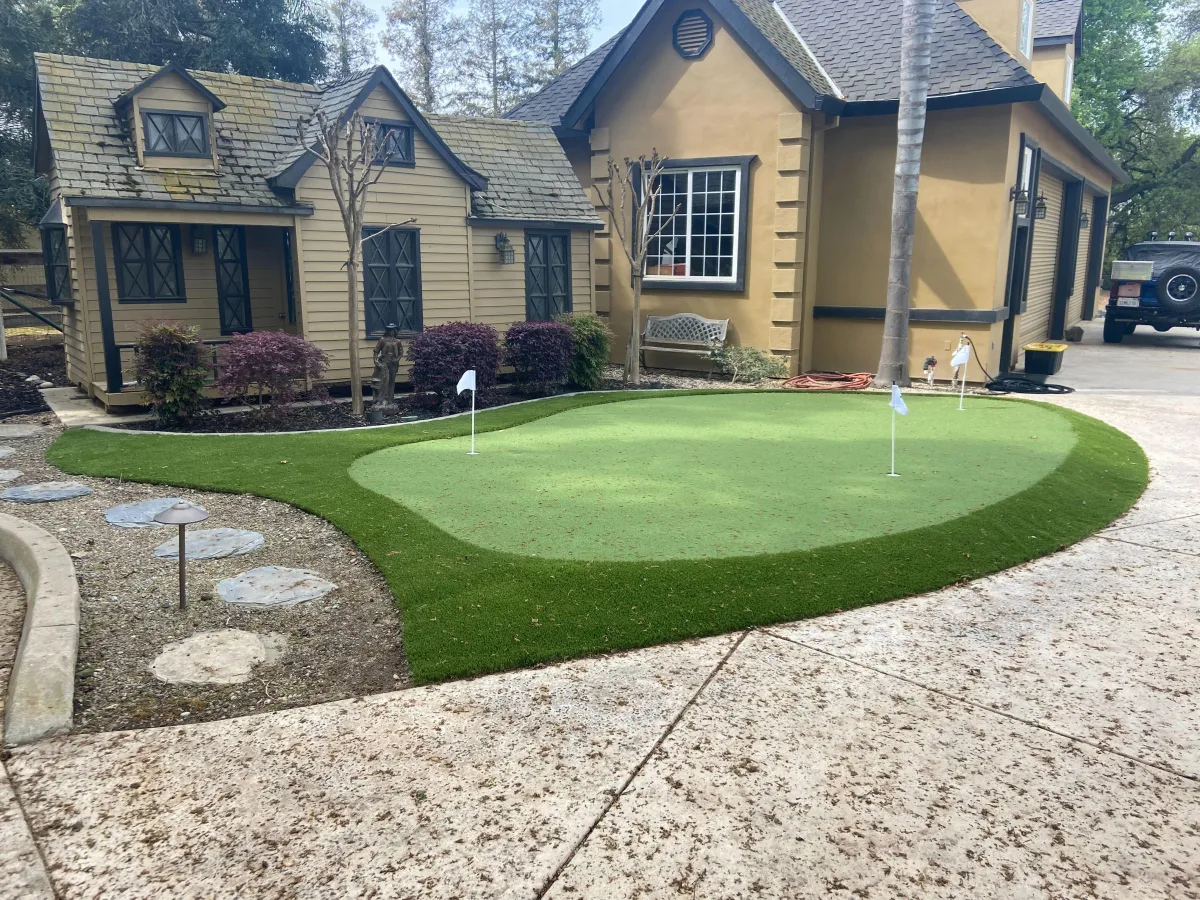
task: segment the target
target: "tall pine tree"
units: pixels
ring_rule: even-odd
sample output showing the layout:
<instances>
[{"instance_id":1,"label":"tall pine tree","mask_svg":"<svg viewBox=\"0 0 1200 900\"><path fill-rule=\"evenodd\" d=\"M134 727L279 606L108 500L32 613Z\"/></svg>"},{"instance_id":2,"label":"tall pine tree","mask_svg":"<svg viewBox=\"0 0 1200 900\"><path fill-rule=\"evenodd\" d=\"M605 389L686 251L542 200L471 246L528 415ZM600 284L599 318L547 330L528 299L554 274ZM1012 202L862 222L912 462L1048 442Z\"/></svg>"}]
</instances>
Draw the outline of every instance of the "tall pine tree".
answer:
<instances>
[{"instance_id":1,"label":"tall pine tree","mask_svg":"<svg viewBox=\"0 0 1200 900\"><path fill-rule=\"evenodd\" d=\"M374 64L376 58L376 39L373 31L378 16L361 0L325 0L324 9L331 23L331 30L327 39L327 65L330 75L340 79Z\"/></svg>"},{"instance_id":2,"label":"tall pine tree","mask_svg":"<svg viewBox=\"0 0 1200 900\"><path fill-rule=\"evenodd\" d=\"M457 75L458 87L455 97L455 110L468 115L500 117L528 94L527 72L529 64L525 7L519 0L471 0L467 16L464 42L458 57Z\"/></svg>"},{"instance_id":3,"label":"tall pine tree","mask_svg":"<svg viewBox=\"0 0 1200 900\"><path fill-rule=\"evenodd\" d=\"M528 73L529 87L534 90L539 89L585 56L588 51L591 37L602 21L598 0L528 0L528 45L531 56Z\"/></svg>"},{"instance_id":4,"label":"tall pine tree","mask_svg":"<svg viewBox=\"0 0 1200 900\"><path fill-rule=\"evenodd\" d=\"M415 104L424 112L438 112L446 107L448 90L453 77L454 55L462 39L462 20L454 12L454 0L394 0L387 12L387 28L382 42L399 62L399 80Z\"/></svg>"}]
</instances>

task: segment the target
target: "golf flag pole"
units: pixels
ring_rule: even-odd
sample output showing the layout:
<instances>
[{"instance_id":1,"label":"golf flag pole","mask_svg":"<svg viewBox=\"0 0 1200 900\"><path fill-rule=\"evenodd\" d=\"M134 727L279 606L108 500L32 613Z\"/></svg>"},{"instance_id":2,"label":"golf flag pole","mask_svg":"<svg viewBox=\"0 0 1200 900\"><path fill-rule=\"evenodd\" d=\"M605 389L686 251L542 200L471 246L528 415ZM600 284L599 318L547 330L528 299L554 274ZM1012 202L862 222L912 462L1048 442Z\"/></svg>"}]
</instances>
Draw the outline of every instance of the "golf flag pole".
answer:
<instances>
[{"instance_id":1,"label":"golf flag pole","mask_svg":"<svg viewBox=\"0 0 1200 900\"><path fill-rule=\"evenodd\" d=\"M959 410L964 411L963 403L965 396L965 385L967 369L971 354L971 347L970 343L964 341L956 351L951 360L951 366L956 368L961 367L958 372L958 376L960 381L960 403Z\"/></svg>"},{"instance_id":2,"label":"golf flag pole","mask_svg":"<svg viewBox=\"0 0 1200 900\"><path fill-rule=\"evenodd\" d=\"M475 370L467 370L461 377L457 385L457 393L460 394L465 390L471 390L471 448L468 455L478 455L475 449L475 408L476 386L476 374Z\"/></svg>"},{"instance_id":3,"label":"golf flag pole","mask_svg":"<svg viewBox=\"0 0 1200 900\"><path fill-rule=\"evenodd\" d=\"M903 399L898 385L894 381L891 390L891 398L889 404L892 410L891 423L891 467L888 477L899 477L899 473L895 472L895 455L896 421L896 415L907 415L908 409Z\"/></svg>"}]
</instances>

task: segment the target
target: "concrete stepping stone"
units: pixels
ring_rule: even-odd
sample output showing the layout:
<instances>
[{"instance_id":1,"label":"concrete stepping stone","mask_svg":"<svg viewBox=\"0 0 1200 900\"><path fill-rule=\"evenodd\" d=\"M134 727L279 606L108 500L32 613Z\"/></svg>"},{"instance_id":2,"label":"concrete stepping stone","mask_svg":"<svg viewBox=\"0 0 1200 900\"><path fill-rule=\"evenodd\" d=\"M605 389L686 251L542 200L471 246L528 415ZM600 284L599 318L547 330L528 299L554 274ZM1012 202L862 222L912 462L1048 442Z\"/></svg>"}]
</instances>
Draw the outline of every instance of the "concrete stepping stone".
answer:
<instances>
[{"instance_id":1,"label":"concrete stepping stone","mask_svg":"<svg viewBox=\"0 0 1200 900\"><path fill-rule=\"evenodd\" d=\"M10 482L22 477L23 473L22 471L14 469L0 469L0 483L5 483Z\"/></svg>"},{"instance_id":2,"label":"concrete stepping stone","mask_svg":"<svg viewBox=\"0 0 1200 900\"><path fill-rule=\"evenodd\" d=\"M320 598L335 589L337 585L322 578L316 573L306 570L275 566L266 566L256 568L219 582L216 587L217 593L225 603L244 606L262 608L291 607L301 603Z\"/></svg>"},{"instance_id":3,"label":"concrete stepping stone","mask_svg":"<svg viewBox=\"0 0 1200 900\"><path fill-rule=\"evenodd\" d=\"M286 649L286 636L274 633L262 635L236 629L222 629L214 631L198 632L183 640L167 644L149 667L154 676L162 681L179 684L236 684L248 681L255 665L275 663Z\"/></svg>"},{"instance_id":4,"label":"concrete stepping stone","mask_svg":"<svg viewBox=\"0 0 1200 900\"><path fill-rule=\"evenodd\" d=\"M0 445L0 459L4 459L14 455L18 452L17 448L7 445Z\"/></svg>"},{"instance_id":5,"label":"concrete stepping stone","mask_svg":"<svg viewBox=\"0 0 1200 900\"><path fill-rule=\"evenodd\" d=\"M42 433L47 430L44 426L32 424L0 424L0 439L18 439L32 437Z\"/></svg>"},{"instance_id":6,"label":"concrete stepping stone","mask_svg":"<svg viewBox=\"0 0 1200 900\"><path fill-rule=\"evenodd\" d=\"M92 493L92 489L78 482L58 481L12 487L0 492L0 500L21 503L44 503L65 500L85 496Z\"/></svg>"},{"instance_id":7,"label":"concrete stepping stone","mask_svg":"<svg viewBox=\"0 0 1200 900\"><path fill-rule=\"evenodd\" d=\"M214 559L247 554L265 545L265 539L261 533L240 529L216 528L186 532L185 553L187 559ZM157 547L153 552L156 557L178 559L178 538L173 538Z\"/></svg>"},{"instance_id":8,"label":"concrete stepping stone","mask_svg":"<svg viewBox=\"0 0 1200 900\"><path fill-rule=\"evenodd\" d=\"M105 511L105 519L109 524L127 528L168 527L154 521L154 517L166 509L180 502L180 498L155 498L147 500L124 504L110 508Z\"/></svg>"}]
</instances>

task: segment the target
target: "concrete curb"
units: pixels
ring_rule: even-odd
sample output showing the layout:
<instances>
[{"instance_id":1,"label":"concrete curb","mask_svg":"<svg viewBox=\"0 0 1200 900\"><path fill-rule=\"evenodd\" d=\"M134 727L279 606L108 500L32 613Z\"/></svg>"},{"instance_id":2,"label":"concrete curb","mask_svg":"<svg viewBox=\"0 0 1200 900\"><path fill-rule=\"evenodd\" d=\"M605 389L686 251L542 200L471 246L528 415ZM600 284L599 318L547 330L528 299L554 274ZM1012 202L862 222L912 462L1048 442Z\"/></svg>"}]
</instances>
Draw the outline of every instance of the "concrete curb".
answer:
<instances>
[{"instance_id":1,"label":"concrete curb","mask_svg":"<svg viewBox=\"0 0 1200 900\"><path fill-rule=\"evenodd\" d=\"M74 565L67 551L54 536L30 522L0 512L0 558L12 566L26 591L27 601L25 620L9 683L4 726L4 744L12 747L68 732L72 726L74 679L78 648L80 596Z\"/></svg>"}]
</instances>

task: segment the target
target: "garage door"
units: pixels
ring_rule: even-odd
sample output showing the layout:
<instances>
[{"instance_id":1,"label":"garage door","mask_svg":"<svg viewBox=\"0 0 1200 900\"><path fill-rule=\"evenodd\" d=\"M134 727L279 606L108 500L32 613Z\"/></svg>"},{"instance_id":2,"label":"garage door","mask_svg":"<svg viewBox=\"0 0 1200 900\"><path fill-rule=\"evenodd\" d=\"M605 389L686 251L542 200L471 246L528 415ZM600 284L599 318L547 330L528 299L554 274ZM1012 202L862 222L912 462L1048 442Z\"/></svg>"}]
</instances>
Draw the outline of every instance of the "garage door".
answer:
<instances>
[{"instance_id":1,"label":"garage door","mask_svg":"<svg viewBox=\"0 0 1200 900\"><path fill-rule=\"evenodd\" d=\"M1088 257L1090 246L1091 230L1086 228L1079 231L1079 242L1073 292L1068 303L1065 323L1067 327L1077 324L1082 320L1088 264ZM1095 194L1084 191L1082 210L1091 218Z\"/></svg>"},{"instance_id":2,"label":"garage door","mask_svg":"<svg viewBox=\"0 0 1200 900\"><path fill-rule=\"evenodd\" d=\"M1050 175L1043 169L1039 182L1039 193L1045 200L1047 208L1046 218L1035 222L1031 254L1029 282L1026 307L1020 318L1020 336L1018 349L1028 343L1046 341L1050 332L1056 269L1059 248L1064 190L1062 181Z\"/></svg>"}]
</instances>

